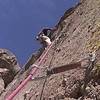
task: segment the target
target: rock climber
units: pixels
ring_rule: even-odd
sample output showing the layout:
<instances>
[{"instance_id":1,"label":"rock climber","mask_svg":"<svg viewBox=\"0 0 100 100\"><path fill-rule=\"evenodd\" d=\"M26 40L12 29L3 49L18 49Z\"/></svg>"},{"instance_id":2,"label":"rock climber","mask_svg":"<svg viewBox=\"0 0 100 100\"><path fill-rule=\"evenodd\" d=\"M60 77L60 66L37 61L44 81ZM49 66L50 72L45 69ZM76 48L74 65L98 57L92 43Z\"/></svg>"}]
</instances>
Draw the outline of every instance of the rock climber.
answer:
<instances>
[{"instance_id":1,"label":"rock climber","mask_svg":"<svg viewBox=\"0 0 100 100\"><path fill-rule=\"evenodd\" d=\"M44 49L45 48L51 44L51 41L49 37L43 34L42 34L38 36L37 35L37 40L39 40L41 44L43 44Z\"/></svg>"},{"instance_id":2,"label":"rock climber","mask_svg":"<svg viewBox=\"0 0 100 100\"><path fill-rule=\"evenodd\" d=\"M46 28L48 27L44 28L43 27L42 31L39 32L38 36L42 34L43 34L48 37L51 39L49 40L52 40L54 31L58 30L57 29L56 27L50 28Z\"/></svg>"},{"instance_id":3,"label":"rock climber","mask_svg":"<svg viewBox=\"0 0 100 100\"><path fill-rule=\"evenodd\" d=\"M52 32L51 33L52 29L48 28L43 29L41 32L40 32L36 38L36 39L40 41L40 42L43 46L45 48L51 44L51 40Z\"/></svg>"},{"instance_id":4,"label":"rock climber","mask_svg":"<svg viewBox=\"0 0 100 100\"><path fill-rule=\"evenodd\" d=\"M42 30L42 33L46 36L48 36L51 40L52 30L51 28L50 28L46 28Z\"/></svg>"},{"instance_id":5,"label":"rock climber","mask_svg":"<svg viewBox=\"0 0 100 100\"><path fill-rule=\"evenodd\" d=\"M43 34L51 39L52 34L54 29L50 28L43 28L42 31L40 31L39 35Z\"/></svg>"}]
</instances>

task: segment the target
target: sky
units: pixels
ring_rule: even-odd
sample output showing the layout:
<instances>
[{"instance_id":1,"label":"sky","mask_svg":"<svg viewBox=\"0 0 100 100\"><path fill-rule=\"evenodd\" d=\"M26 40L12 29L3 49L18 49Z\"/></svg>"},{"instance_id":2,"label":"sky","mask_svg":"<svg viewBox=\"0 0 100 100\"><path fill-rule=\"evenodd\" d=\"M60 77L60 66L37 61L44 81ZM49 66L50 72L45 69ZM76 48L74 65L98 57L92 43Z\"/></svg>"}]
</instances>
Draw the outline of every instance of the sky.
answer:
<instances>
[{"instance_id":1,"label":"sky","mask_svg":"<svg viewBox=\"0 0 100 100\"><path fill-rule=\"evenodd\" d=\"M79 0L0 0L0 48L4 48L9 50L15 54L17 58L19 63L20 63L20 66L23 66L33 52L37 51L40 46L39 42L37 41L36 41L35 37L38 33L43 27L50 27L50 28L55 26L61 17L67 9L78 3Z\"/></svg>"}]
</instances>

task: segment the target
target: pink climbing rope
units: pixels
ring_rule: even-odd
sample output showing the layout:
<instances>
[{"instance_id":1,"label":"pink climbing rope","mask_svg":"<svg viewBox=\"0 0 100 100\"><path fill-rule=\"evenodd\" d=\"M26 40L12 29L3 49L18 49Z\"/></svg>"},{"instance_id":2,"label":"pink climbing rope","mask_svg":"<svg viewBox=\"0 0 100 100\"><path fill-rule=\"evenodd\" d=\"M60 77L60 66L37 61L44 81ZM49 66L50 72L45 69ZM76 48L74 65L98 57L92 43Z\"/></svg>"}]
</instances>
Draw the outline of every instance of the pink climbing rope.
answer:
<instances>
[{"instance_id":1,"label":"pink climbing rope","mask_svg":"<svg viewBox=\"0 0 100 100\"><path fill-rule=\"evenodd\" d=\"M28 82L29 81L31 80L32 76L36 74L36 72L40 69L38 67L33 66L33 68L29 76L16 88L5 100L12 100L17 94ZM55 41L51 43L51 45L47 47L47 48L36 62L35 64L37 64L37 66L40 66L43 61L45 58L48 52L54 43Z\"/></svg>"}]
</instances>

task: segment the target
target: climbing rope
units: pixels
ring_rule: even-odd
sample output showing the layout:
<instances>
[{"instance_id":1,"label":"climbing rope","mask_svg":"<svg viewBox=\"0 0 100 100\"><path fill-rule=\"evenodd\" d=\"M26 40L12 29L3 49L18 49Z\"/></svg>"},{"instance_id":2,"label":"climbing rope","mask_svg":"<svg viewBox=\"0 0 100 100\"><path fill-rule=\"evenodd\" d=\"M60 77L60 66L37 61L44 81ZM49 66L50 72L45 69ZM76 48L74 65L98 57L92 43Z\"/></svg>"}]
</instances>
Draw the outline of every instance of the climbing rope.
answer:
<instances>
[{"instance_id":1,"label":"climbing rope","mask_svg":"<svg viewBox=\"0 0 100 100\"><path fill-rule=\"evenodd\" d=\"M36 72L40 69L36 67L34 67L28 77L23 81L22 82L8 97L4 97L7 98L4 100L12 100L17 93L23 88L32 77L32 76L36 74ZM36 62L35 64L39 63L38 64L38 67L44 59L48 52L52 46L54 42L49 46L47 48Z\"/></svg>"},{"instance_id":2,"label":"climbing rope","mask_svg":"<svg viewBox=\"0 0 100 100\"><path fill-rule=\"evenodd\" d=\"M49 70L54 59L54 55L57 47L57 40L55 41L54 50L53 51L51 60L49 64L48 68ZM40 100L42 100L43 93L45 86L45 85L47 81L48 76L47 74L47 78L46 76L43 83L42 90L40 96Z\"/></svg>"},{"instance_id":3,"label":"climbing rope","mask_svg":"<svg viewBox=\"0 0 100 100\"><path fill-rule=\"evenodd\" d=\"M43 85L42 88L40 95L40 100L42 100L43 93L45 86L45 85L47 81L47 77L48 79L49 75L45 75L47 76L37 78L37 77L34 78L33 76L32 80L40 79L44 79ZM41 67L40 68L40 69L44 69L49 70L54 59L54 55L56 50L57 44L57 39L55 42L54 49L52 55L52 57L50 61L49 66L45 68ZM39 67L37 65L34 66Z\"/></svg>"},{"instance_id":4,"label":"climbing rope","mask_svg":"<svg viewBox=\"0 0 100 100\"><path fill-rule=\"evenodd\" d=\"M28 82L28 80L29 82L31 78L32 80L33 74L34 76L39 69L40 68L34 67L31 72L29 76L23 81L22 82L8 97L4 97L7 98L4 100L11 100L16 96L14 95L18 95L17 94ZM51 45L47 47L47 48L42 54L39 59L34 63L39 66L40 66L43 61L45 58L45 57L52 46L55 42L55 41L59 39L60 35L51 43Z\"/></svg>"}]
</instances>

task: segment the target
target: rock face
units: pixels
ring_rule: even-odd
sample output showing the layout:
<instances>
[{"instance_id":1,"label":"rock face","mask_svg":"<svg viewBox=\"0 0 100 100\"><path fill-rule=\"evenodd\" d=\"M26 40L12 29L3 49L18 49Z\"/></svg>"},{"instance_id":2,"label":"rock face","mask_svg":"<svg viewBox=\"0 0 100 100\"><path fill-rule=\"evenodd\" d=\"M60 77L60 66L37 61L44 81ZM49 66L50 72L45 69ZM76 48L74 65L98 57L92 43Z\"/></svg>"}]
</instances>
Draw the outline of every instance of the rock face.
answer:
<instances>
[{"instance_id":1,"label":"rock face","mask_svg":"<svg viewBox=\"0 0 100 100\"><path fill-rule=\"evenodd\" d=\"M9 70L5 73L4 71L4 73L2 72L0 76L1 78L0 83L3 78L4 83L5 84L1 83L0 84L2 84L5 86L2 88L6 88L9 83L13 80L15 76L18 72L20 69L20 68L17 61L16 57L13 55L15 54L13 54L9 51L5 49L0 49L0 67L2 71L2 69L6 69Z\"/></svg>"},{"instance_id":2,"label":"rock face","mask_svg":"<svg viewBox=\"0 0 100 100\"><path fill-rule=\"evenodd\" d=\"M86 74L88 67L88 62L83 62L84 67L86 68L77 68L67 71L53 75L46 79L37 80L33 80L29 81L27 85L15 96L13 100L100 100L100 0L81 0L79 4L72 8L66 11L64 15L56 26L57 28L53 35L55 38L59 35L59 39L56 41L56 45L55 45L50 49L48 54L45 58L45 61L38 67L44 67L48 66L52 68L76 62L88 57L89 52L91 52L95 51L96 53L96 60L94 68L87 72ZM18 77L9 85L9 90L7 87L6 92L7 93L3 93L0 100L4 100L4 96L7 96L22 82L29 74L31 67L28 66L29 69ZM44 74L45 70L40 70L37 74L39 73L40 76ZM84 84L86 84L85 92L84 90Z\"/></svg>"}]
</instances>

